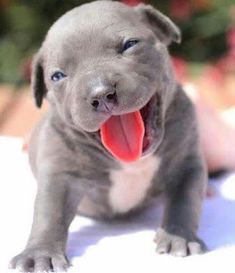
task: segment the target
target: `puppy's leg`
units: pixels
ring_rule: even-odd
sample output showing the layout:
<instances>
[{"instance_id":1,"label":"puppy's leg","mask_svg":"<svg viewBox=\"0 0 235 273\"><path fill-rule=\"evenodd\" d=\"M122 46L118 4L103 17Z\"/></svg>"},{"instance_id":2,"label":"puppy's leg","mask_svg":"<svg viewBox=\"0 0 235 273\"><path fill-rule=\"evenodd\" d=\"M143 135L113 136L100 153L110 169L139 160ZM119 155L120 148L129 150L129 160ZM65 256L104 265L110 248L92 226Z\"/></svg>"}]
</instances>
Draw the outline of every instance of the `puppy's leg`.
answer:
<instances>
[{"instance_id":1,"label":"puppy's leg","mask_svg":"<svg viewBox=\"0 0 235 273\"><path fill-rule=\"evenodd\" d=\"M81 194L76 189L71 188L74 178L66 174L53 175L39 178L38 190L35 202L34 218L31 233L26 247L23 252L12 259L10 263L10 268L14 268L24 272L34 272L65 271L69 265L68 261L65 255L65 251L68 229L69 226L76 213Z\"/></svg>"},{"instance_id":2,"label":"puppy's leg","mask_svg":"<svg viewBox=\"0 0 235 273\"><path fill-rule=\"evenodd\" d=\"M163 222L162 227L157 232L155 239L157 246L157 253L169 253L176 256L184 256L192 254L199 254L206 250L204 243L196 237L196 233L198 226L202 202L204 196L206 181L206 173L203 167L198 162L198 167L190 168L182 168L181 176L175 177L175 181L168 186L166 193L166 201Z\"/></svg>"}]
</instances>

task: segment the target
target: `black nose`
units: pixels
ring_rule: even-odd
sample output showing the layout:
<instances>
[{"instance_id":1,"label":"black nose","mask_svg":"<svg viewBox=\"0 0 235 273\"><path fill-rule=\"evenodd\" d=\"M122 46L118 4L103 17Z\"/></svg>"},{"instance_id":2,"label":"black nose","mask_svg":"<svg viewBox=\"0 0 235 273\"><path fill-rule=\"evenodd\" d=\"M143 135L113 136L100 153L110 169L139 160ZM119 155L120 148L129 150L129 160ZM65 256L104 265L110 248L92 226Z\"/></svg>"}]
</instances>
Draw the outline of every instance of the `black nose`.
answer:
<instances>
[{"instance_id":1,"label":"black nose","mask_svg":"<svg viewBox=\"0 0 235 273\"><path fill-rule=\"evenodd\" d=\"M116 88L113 88L113 90L110 90L110 88L105 88L104 86L104 88L97 90L99 91L94 92L94 94L91 99L91 104L94 109L98 111L109 112L113 109L114 105L117 103L117 99Z\"/></svg>"}]
</instances>

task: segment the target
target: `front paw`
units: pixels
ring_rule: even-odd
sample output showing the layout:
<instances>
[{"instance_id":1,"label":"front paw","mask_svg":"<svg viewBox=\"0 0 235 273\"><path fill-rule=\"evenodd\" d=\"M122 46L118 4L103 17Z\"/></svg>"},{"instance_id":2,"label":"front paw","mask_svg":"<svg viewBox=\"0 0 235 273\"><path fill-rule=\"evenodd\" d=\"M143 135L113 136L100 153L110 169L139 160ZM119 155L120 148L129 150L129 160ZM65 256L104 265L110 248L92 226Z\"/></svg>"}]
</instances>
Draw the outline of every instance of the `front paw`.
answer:
<instances>
[{"instance_id":1,"label":"front paw","mask_svg":"<svg viewBox=\"0 0 235 273\"><path fill-rule=\"evenodd\" d=\"M9 268L18 270L21 272L63 272L67 271L68 267L69 267L69 263L66 257L62 251L59 251L54 248L46 247L47 246L41 247L37 246L39 247L34 247L26 248L23 252L16 256L10 261Z\"/></svg>"},{"instance_id":2,"label":"front paw","mask_svg":"<svg viewBox=\"0 0 235 273\"><path fill-rule=\"evenodd\" d=\"M156 249L157 253L162 254L168 253L174 256L183 257L190 255L200 254L205 252L207 248L203 242L195 236L188 232L184 232L184 231L179 229L175 229L171 231L167 231L163 228L159 228L157 232L154 240L157 246Z\"/></svg>"}]
</instances>

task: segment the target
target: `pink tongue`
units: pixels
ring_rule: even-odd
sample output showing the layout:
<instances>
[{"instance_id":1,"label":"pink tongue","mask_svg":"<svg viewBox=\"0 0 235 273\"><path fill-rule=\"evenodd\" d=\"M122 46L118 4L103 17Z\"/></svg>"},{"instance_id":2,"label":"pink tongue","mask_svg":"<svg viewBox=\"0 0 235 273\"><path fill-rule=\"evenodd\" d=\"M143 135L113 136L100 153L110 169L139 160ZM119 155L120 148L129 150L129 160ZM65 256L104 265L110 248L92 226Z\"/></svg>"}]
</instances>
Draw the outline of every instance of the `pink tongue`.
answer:
<instances>
[{"instance_id":1,"label":"pink tongue","mask_svg":"<svg viewBox=\"0 0 235 273\"><path fill-rule=\"evenodd\" d=\"M110 153L116 158L122 161L126 162L130 162L138 160L141 157L142 151L143 140L145 128L144 127L144 123L141 115L139 111L135 112L118 116L113 116L104 123L101 128L101 139L103 144Z\"/></svg>"}]
</instances>

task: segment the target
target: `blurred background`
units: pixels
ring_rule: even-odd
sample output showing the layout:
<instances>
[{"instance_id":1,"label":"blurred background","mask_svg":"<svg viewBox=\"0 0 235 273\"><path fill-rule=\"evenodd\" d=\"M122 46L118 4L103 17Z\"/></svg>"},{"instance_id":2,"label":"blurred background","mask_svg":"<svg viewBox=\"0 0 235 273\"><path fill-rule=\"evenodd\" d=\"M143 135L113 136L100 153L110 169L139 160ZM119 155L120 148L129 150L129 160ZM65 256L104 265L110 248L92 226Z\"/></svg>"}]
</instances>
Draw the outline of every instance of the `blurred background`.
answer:
<instances>
[{"instance_id":1,"label":"blurred background","mask_svg":"<svg viewBox=\"0 0 235 273\"><path fill-rule=\"evenodd\" d=\"M182 31L183 40L181 45L171 45L170 51L178 79L183 83L192 83L212 106L221 111L235 106L235 0L158 0L145 2L153 5L166 14L179 26ZM36 53L50 25L61 15L69 9L89 1L77 0L18 0L0 0L0 135L25 136L30 132L32 126L46 108L45 102L42 110L37 110L30 95L30 80L32 56ZM139 0L122 0L127 4L134 6L140 2Z\"/></svg>"}]
</instances>

